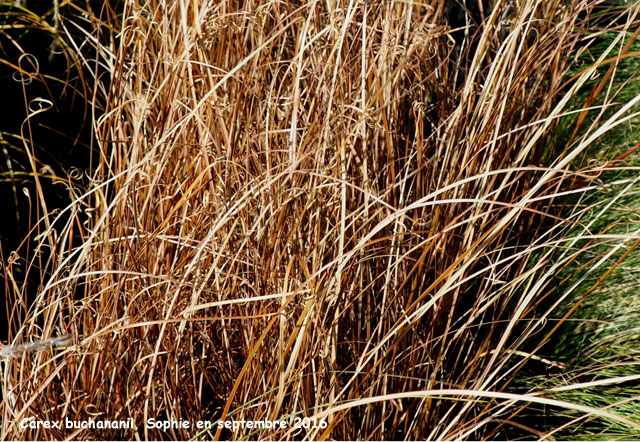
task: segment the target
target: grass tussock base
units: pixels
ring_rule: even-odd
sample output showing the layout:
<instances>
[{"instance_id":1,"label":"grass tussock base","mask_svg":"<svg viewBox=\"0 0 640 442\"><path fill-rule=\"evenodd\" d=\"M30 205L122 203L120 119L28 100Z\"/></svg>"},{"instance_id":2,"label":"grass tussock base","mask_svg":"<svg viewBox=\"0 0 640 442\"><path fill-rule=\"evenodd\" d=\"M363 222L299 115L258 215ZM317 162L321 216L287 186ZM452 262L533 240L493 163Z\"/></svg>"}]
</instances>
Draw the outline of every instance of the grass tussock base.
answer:
<instances>
[{"instance_id":1,"label":"grass tussock base","mask_svg":"<svg viewBox=\"0 0 640 442\"><path fill-rule=\"evenodd\" d=\"M69 221L46 211L37 228L37 250L29 265L44 269L36 301L24 306L25 285L12 276L12 261L4 265L11 316L10 342L2 354L2 438L211 439L477 439L503 437L509 425L537 438L542 434L535 422L519 423L528 410L547 407L575 414L577 418L615 423L626 436L640 434L638 417L555 394L537 384L525 389L514 379L535 363L558 371L567 363L538 353L558 329L546 327L561 304L575 298L558 280L573 262L593 270L620 249L638 244L635 228L604 239L582 215L598 209L590 205L567 215L558 206L593 191L602 172L613 168L608 152L601 166L584 160L604 134L637 118L639 96L620 103L607 85L620 61L631 57L639 7L605 8L599 2L496 2L463 12L447 2L345 1L148 1L91 16L97 37L86 37L110 79L95 79L103 111L92 121L98 144L90 186L65 209ZM309 429L241 429L235 432L145 428L147 418L201 420L291 420L308 416L328 424ZM22 429L17 424L27 415L49 420L134 419L138 429L106 431ZM614 35L607 46L592 52L594 35ZM606 75L583 103L575 100L600 75ZM609 250L594 253L587 233ZM625 175L620 190L636 179Z\"/></svg>"}]
</instances>

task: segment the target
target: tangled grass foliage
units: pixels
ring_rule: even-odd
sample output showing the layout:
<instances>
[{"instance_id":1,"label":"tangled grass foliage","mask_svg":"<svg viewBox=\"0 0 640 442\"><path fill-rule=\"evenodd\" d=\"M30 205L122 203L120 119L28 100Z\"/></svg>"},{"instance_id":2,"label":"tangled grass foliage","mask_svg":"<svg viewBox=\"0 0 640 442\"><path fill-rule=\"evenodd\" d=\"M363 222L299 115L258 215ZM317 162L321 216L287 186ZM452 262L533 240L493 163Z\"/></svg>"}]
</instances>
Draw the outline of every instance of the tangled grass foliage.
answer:
<instances>
[{"instance_id":1,"label":"tangled grass foliage","mask_svg":"<svg viewBox=\"0 0 640 442\"><path fill-rule=\"evenodd\" d=\"M602 346L570 351L554 345L594 333L588 323L562 330L577 310L595 299L592 310L607 311L605 281L610 281L634 251L640 237L629 201L638 185L632 147L602 150L602 139L618 129L637 124L640 97L617 94L636 73L621 74L616 67L637 56L638 5L620 8L591 1L535 1L475 3L473 15L442 0L420 2L367 0L106 2L102 11L71 2L69 15L60 14L59 31L87 73L95 141L88 189L69 186L73 202L61 212L47 211L44 198L35 198L43 213L34 230L35 250L24 263L14 256L4 264L10 321L9 349L3 352L2 438L28 439L90 438L123 439L442 439L540 438L585 425L614 426L626 438L640 435L640 420L624 406L637 403L637 391L618 405L615 391L598 389L638 378L636 346L621 351L629 360L599 361ZM327 420L328 428L212 430L172 429L166 432L144 427L147 418L229 420L288 420L304 416ZM109 431L22 429L17 424L27 415L50 420L135 418L138 429ZM637 332L637 318L616 318L617 331L594 338L597 343ZM81 41L64 32L76 19L92 25ZM33 301L28 303L27 273L39 272L41 284ZM595 402L578 397L591 388L613 397ZM522 380L543 369L554 375L528 384ZM555 424L545 421L545 409L568 418ZM593 364L598 364L598 378L588 377ZM21 263L29 269L19 276L15 269Z\"/></svg>"}]
</instances>

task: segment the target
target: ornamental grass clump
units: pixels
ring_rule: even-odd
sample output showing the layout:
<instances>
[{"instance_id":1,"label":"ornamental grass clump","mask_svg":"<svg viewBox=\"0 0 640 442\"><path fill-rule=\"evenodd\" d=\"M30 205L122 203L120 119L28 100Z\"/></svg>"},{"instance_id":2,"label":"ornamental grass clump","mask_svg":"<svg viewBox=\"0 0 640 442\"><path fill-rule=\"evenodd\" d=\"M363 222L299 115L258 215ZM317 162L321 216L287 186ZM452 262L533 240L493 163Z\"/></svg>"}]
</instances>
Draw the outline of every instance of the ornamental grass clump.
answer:
<instances>
[{"instance_id":1,"label":"ornamental grass clump","mask_svg":"<svg viewBox=\"0 0 640 442\"><path fill-rule=\"evenodd\" d=\"M582 105L576 102L599 74L617 79L616 65L634 56L639 7L604 8L601 2L479 2L467 9L446 2L346 1L158 1L111 3L102 12L78 3L61 22L86 19L93 29L71 47L94 54L81 60L93 74L85 80L94 93L90 118L95 140L87 188L67 184L73 201L59 213L45 210L34 230L35 249L26 263L15 257L4 264L11 328L3 362L2 438L54 439L479 439L508 436L514 428L533 438L550 431L543 422L518 421L542 408L564 413L576 423L606 421L630 437L639 433L640 421L625 410L558 394L558 388L579 389L584 380L524 386L521 376L532 370L561 370L574 366L548 348L560 340L555 326L577 309L589 293L588 279L561 280L569 265L595 270L610 257L633 253L635 230L616 231L615 247L590 230L608 202L585 202L605 189L626 193L638 172L627 164L632 156L596 148L607 133L637 121L639 95L620 102L604 81ZM41 420L135 420L137 429L24 429L18 424L29 415ZM43 269L35 298L25 306L27 279L15 278L18 264ZM148 427L148 419L216 422L211 429ZM217 421L287 421L289 427L227 429ZM623 166L627 174L610 185L597 181ZM596 52L590 49L595 38L605 33L612 38ZM295 420L307 417L313 425L294 429Z\"/></svg>"},{"instance_id":2,"label":"ornamental grass clump","mask_svg":"<svg viewBox=\"0 0 640 442\"><path fill-rule=\"evenodd\" d=\"M640 378L638 354L639 322L637 313L640 293L636 276L638 265L638 195L639 185L638 170L640 147L638 143L638 125L640 119L636 111L628 121L612 129L595 143L584 160L589 186L575 184L570 188L581 189L555 208L574 224L567 224L561 236L566 245L557 246L551 262L566 262L555 275L557 284L537 307L538 314L548 320L545 339L531 338L532 349L540 356L556 362L556 366L542 373L533 367L523 370L526 374L516 381L524 390L543 390L550 397L610 411L633 419L640 414L637 383ZM561 125L560 133L570 137L586 130L579 124L597 126L603 120L611 117L622 105L635 99L640 91L638 52L639 44L630 38L627 49L629 56L619 58L614 64L603 66L584 91L575 98L575 105L582 108L593 107L590 111L574 115ZM522 423L527 419L536 419L538 434L549 440L553 438L577 440L626 440L639 437L639 430L607 418L584 415L568 409L529 407L517 421ZM595 38L590 51L598 54L615 39L616 33L604 33ZM503 433L512 437L527 435L512 426Z\"/></svg>"}]
</instances>

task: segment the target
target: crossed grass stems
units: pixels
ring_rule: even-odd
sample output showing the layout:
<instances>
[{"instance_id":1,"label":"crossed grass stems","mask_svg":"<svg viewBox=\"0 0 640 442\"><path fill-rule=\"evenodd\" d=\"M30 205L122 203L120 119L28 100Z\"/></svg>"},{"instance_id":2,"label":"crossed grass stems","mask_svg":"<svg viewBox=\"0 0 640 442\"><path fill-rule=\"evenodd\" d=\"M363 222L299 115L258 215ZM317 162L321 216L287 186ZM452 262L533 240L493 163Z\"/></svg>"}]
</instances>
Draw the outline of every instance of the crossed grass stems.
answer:
<instances>
[{"instance_id":1,"label":"crossed grass stems","mask_svg":"<svg viewBox=\"0 0 640 442\"><path fill-rule=\"evenodd\" d=\"M182 429L164 433L143 428L147 418L275 420L299 415L328 419L328 429L235 432L233 438L462 439L638 436L637 390L625 387L638 380L635 320L606 302L634 268L638 235L634 199L638 184L633 129L638 122L637 65L638 6L607 7L591 2L497 2L467 19L462 29L450 29L451 6L444 2L149 2L93 11L79 3L59 4L53 36L82 74L96 142L88 187L81 188L65 177L72 202L62 211L49 211L39 182L48 178L29 157L37 194L30 198L39 213L23 246L4 262L11 341L3 349L2 438L94 437L87 433L23 432L16 424L27 415L49 420L134 417L138 430L97 435L106 438L185 439L230 437L216 430L195 435ZM625 286L626 308L637 304L637 286ZM28 275L42 282L30 303ZM25 130L19 137L27 150L35 142ZM604 337L574 350L592 334ZM602 324L615 324L616 333L602 332ZM94 33L72 33L90 23ZM592 319L605 310L607 320Z\"/></svg>"}]
</instances>

